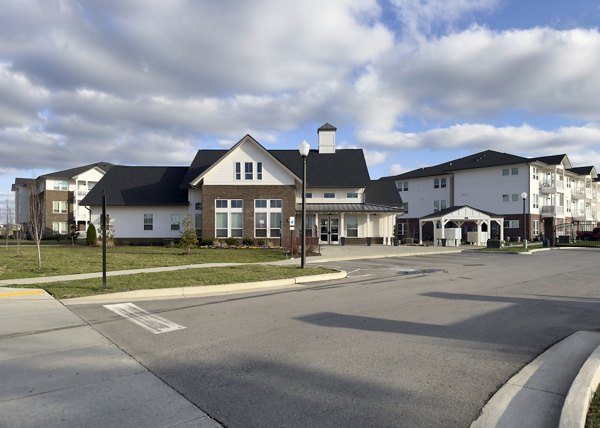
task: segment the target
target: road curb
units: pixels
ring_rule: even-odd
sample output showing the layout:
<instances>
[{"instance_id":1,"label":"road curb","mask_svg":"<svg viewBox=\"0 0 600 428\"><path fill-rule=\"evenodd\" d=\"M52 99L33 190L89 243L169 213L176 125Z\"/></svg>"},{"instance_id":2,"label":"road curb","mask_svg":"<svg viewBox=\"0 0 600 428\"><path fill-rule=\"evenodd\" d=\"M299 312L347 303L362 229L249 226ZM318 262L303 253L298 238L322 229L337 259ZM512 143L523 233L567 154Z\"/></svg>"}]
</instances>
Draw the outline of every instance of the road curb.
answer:
<instances>
[{"instance_id":1,"label":"road curb","mask_svg":"<svg viewBox=\"0 0 600 428\"><path fill-rule=\"evenodd\" d=\"M347 271L339 271L325 274L304 276L275 280L203 286L196 286L169 288L138 290L67 299L62 299L61 302L66 305L70 305L100 303L107 303L126 300L145 300L161 298L180 298L206 296L213 296L230 294L251 292L280 287L292 287L298 285L320 281L324 281L347 278Z\"/></svg>"},{"instance_id":2,"label":"road curb","mask_svg":"<svg viewBox=\"0 0 600 428\"><path fill-rule=\"evenodd\" d=\"M591 354L582 367L570 388L564 403L562 410L559 424L559 428L568 428L579 427L584 428L590 403L597 388L600 383L600 345Z\"/></svg>"}]
</instances>

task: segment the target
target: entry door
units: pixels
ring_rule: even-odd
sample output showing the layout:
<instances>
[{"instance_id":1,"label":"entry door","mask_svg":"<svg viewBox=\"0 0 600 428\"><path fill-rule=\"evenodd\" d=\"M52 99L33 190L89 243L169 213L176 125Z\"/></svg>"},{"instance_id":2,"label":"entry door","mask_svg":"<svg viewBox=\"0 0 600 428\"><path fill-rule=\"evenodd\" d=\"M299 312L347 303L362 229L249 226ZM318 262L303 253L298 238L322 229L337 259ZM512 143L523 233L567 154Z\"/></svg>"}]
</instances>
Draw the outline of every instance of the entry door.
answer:
<instances>
[{"instance_id":1,"label":"entry door","mask_svg":"<svg viewBox=\"0 0 600 428\"><path fill-rule=\"evenodd\" d=\"M339 217L333 216L327 216L323 217L320 217L320 239L321 243L326 244L339 244Z\"/></svg>"}]
</instances>

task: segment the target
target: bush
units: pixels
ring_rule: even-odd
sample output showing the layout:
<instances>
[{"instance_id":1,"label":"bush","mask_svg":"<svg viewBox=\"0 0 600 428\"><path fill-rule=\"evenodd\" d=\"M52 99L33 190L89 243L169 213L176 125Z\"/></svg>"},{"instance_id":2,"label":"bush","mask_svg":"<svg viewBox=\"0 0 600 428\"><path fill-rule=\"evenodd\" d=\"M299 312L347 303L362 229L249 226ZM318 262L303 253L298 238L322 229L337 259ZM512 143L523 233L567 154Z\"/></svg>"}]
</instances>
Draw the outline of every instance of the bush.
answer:
<instances>
[{"instance_id":1,"label":"bush","mask_svg":"<svg viewBox=\"0 0 600 428\"><path fill-rule=\"evenodd\" d=\"M202 239L199 244L201 246L205 247L209 247L213 245L213 240L209 239Z\"/></svg>"},{"instance_id":2,"label":"bush","mask_svg":"<svg viewBox=\"0 0 600 428\"><path fill-rule=\"evenodd\" d=\"M227 245L228 246L236 246L238 244L238 240L235 238L227 238L226 237L225 242Z\"/></svg>"},{"instance_id":3,"label":"bush","mask_svg":"<svg viewBox=\"0 0 600 428\"><path fill-rule=\"evenodd\" d=\"M95 226L91 223L90 223L87 230L86 237L86 241L87 245L96 245L97 239L97 234Z\"/></svg>"},{"instance_id":4,"label":"bush","mask_svg":"<svg viewBox=\"0 0 600 428\"><path fill-rule=\"evenodd\" d=\"M198 241L191 215L187 214L185 217L183 223L183 231L180 238L179 246L185 250L185 254L189 254L192 248L198 244Z\"/></svg>"},{"instance_id":5,"label":"bush","mask_svg":"<svg viewBox=\"0 0 600 428\"><path fill-rule=\"evenodd\" d=\"M250 246L254 246L255 242L253 239L249 238L243 238L243 242L242 240L243 245Z\"/></svg>"}]
</instances>

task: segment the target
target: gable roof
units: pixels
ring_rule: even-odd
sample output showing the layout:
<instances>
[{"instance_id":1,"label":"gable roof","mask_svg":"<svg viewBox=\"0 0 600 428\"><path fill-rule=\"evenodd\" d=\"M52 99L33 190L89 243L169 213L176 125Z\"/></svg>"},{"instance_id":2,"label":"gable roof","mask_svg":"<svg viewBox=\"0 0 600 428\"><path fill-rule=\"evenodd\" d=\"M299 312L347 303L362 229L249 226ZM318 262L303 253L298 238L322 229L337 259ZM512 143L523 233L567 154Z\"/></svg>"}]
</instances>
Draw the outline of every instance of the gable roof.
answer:
<instances>
[{"instance_id":1,"label":"gable roof","mask_svg":"<svg viewBox=\"0 0 600 428\"><path fill-rule=\"evenodd\" d=\"M489 216L493 218L499 218L503 217L503 216L479 209L473 207L468 205L462 205L460 206L455 206L446 208L425 216L421 217L420 220L424 220L426 219L442 217L446 215L460 210L464 208L468 208L473 210L484 214Z\"/></svg>"},{"instance_id":2,"label":"gable roof","mask_svg":"<svg viewBox=\"0 0 600 428\"><path fill-rule=\"evenodd\" d=\"M71 178L87 171L95 167L97 167L106 173L113 165L106 162L99 162L95 163L73 168L56 172L49 173L41 176L42 177L68 178Z\"/></svg>"},{"instance_id":3,"label":"gable roof","mask_svg":"<svg viewBox=\"0 0 600 428\"><path fill-rule=\"evenodd\" d=\"M108 206L129 205L133 206L150 205L188 205L188 191L179 187L189 167L136 166L113 166L83 199L79 204L83 206L96 206L101 205L102 193L105 192Z\"/></svg>"},{"instance_id":4,"label":"gable roof","mask_svg":"<svg viewBox=\"0 0 600 428\"><path fill-rule=\"evenodd\" d=\"M564 161L566 161L566 168L570 168L571 164L566 154L558 154L560 155L555 155L533 158L531 159L534 160L542 162L550 166L560 165Z\"/></svg>"},{"instance_id":5,"label":"gable roof","mask_svg":"<svg viewBox=\"0 0 600 428\"><path fill-rule=\"evenodd\" d=\"M403 203L402 199L396 187L394 180L378 179L380 180L373 180L365 192L365 202L370 204L383 205L394 207L402 207Z\"/></svg>"},{"instance_id":6,"label":"gable roof","mask_svg":"<svg viewBox=\"0 0 600 428\"><path fill-rule=\"evenodd\" d=\"M370 183L370 177L362 149L340 149L334 153L324 154L320 153L316 150L310 150L307 160L307 186L316 187L367 187ZM198 150L189 170L180 184L180 188L187 188L193 182L200 178L229 153L244 142L250 141L255 144L278 162L299 180L302 175L303 162L298 150L267 150L249 135L247 135L229 150Z\"/></svg>"},{"instance_id":7,"label":"gable roof","mask_svg":"<svg viewBox=\"0 0 600 428\"><path fill-rule=\"evenodd\" d=\"M589 175L593 178L597 177L597 175L596 170L594 166L585 166L581 167L577 167L568 169L567 171L571 172L578 175Z\"/></svg>"},{"instance_id":8,"label":"gable roof","mask_svg":"<svg viewBox=\"0 0 600 428\"><path fill-rule=\"evenodd\" d=\"M532 160L520 156L489 150L478 153L433 166L421 168L394 176L383 178L390 179L402 179L426 177L432 176L449 174L453 171L509 165L527 163Z\"/></svg>"}]
</instances>

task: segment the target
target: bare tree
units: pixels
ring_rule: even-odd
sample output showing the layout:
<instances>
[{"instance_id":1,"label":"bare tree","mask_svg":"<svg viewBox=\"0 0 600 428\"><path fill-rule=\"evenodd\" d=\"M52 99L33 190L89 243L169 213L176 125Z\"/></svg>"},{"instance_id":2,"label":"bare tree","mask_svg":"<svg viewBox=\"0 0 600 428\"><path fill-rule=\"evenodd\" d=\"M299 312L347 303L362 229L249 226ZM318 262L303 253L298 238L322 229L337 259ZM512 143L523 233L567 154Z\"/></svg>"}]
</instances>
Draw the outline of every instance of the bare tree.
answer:
<instances>
[{"instance_id":1,"label":"bare tree","mask_svg":"<svg viewBox=\"0 0 600 428\"><path fill-rule=\"evenodd\" d=\"M8 199L6 199L4 217L3 217L5 221L4 232L6 251L8 251L8 241L9 237L13 231L14 227L13 214L14 211L12 205Z\"/></svg>"},{"instance_id":2,"label":"bare tree","mask_svg":"<svg viewBox=\"0 0 600 428\"><path fill-rule=\"evenodd\" d=\"M31 235L35 242L36 242L38 258L38 270L42 270L41 246L41 242L44 231L44 206L40 194L37 190L35 183L31 187L30 210L30 221L29 226Z\"/></svg>"}]
</instances>

